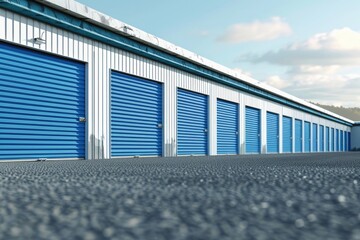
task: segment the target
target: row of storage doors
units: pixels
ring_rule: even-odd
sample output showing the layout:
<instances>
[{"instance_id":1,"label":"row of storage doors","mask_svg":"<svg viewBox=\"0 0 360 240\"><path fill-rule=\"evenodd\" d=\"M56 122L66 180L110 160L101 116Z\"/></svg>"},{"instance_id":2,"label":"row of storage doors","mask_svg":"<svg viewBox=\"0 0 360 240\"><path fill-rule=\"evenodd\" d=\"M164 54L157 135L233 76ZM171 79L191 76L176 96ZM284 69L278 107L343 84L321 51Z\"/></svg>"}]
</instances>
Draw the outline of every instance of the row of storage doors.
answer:
<instances>
[{"instance_id":1,"label":"row of storage doors","mask_svg":"<svg viewBox=\"0 0 360 240\"><path fill-rule=\"evenodd\" d=\"M163 115L163 105L162 84L160 83L146 80L136 77L113 71L111 74L111 156L158 156L162 155ZM178 88L177 93L177 155L208 155L208 97L205 95ZM239 134L238 129L238 104L220 100L217 103L218 114L217 125L218 131L217 138L218 154L238 154L238 138Z\"/></svg>"},{"instance_id":2,"label":"row of storage doors","mask_svg":"<svg viewBox=\"0 0 360 240\"><path fill-rule=\"evenodd\" d=\"M162 97L162 84L113 71L111 85L111 156L141 156L162 155L163 113L162 108L164 99ZM177 155L208 155L208 96L179 88L177 92ZM317 123L311 128L310 122L295 119L295 136L293 136L293 119L285 116L282 119L283 130L282 135L283 152L310 152L313 143L312 152L321 151L331 151L330 142L334 144L336 140L330 141L330 129L320 125L320 144L317 144ZM239 107L237 103L217 99L217 154L239 154ZM261 153L261 112L259 108L245 107L245 153ZM267 133L266 148L266 153L279 153L279 137L280 131L279 114L266 112L266 129ZM339 134L337 138L339 142L339 148L333 151L344 151L350 135L345 138L346 143L342 144L340 139L348 133L336 130ZM312 141L309 136L315 136ZM320 150L314 147L320 145ZM293 150L293 137L295 142ZM325 138L328 145L324 144ZM309 133L313 129L313 134Z\"/></svg>"},{"instance_id":3,"label":"row of storage doors","mask_svg":"<svg viewBox=\"0 0 360 240\"><path fill-rule=\"evenodd\" d=\"M0 43L0 86L2 92L0 96L0 159L85 158L85 129L86 125L85 98L85 64L12 45ZM156 82L113 71L111 75L111 156L163 156L163 88L161 83ZM182 89L177 89L177 155L208 155L208 96ZM239 113L238 104L218 99L217 104L217 154L239 154ZM259 109L246 107L245 114L245 137L246 153L261 153L261 113ZM279 152L279 115L267 112L267 152ZM286 128L287 120L283 118L284 131L283 139L291 138L292 131ZM284 151L292 151L290 144L283 142ZM337 137L342 139L343 132L336 130ZM296 121L296 130L300 127ZM296 144L296 149L302 148Z\"/></svg>"}]
</instances>

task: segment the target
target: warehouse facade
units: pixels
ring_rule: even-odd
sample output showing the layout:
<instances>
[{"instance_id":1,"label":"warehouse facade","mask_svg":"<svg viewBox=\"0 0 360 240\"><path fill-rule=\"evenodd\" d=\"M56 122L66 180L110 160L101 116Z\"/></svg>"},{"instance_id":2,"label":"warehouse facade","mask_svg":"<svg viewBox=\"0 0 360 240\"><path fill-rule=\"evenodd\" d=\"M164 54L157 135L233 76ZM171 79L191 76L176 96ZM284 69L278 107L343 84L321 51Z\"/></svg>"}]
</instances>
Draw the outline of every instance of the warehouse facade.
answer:
<instances>
[{"instance_id":1,"label":"warehouse facade","mask_svg":"<svg viewBox=\"0 0 360 240\"><path fill-rule=\"evenodd\" d=\"M354 122L242 75L100 13L74 1L30 1L0 0L0 86L2 90L0 98L0 160L74 159L97 159L120 157L239 154L349 151L351 147L351 130Z\"/></svg>"}]
</instances>

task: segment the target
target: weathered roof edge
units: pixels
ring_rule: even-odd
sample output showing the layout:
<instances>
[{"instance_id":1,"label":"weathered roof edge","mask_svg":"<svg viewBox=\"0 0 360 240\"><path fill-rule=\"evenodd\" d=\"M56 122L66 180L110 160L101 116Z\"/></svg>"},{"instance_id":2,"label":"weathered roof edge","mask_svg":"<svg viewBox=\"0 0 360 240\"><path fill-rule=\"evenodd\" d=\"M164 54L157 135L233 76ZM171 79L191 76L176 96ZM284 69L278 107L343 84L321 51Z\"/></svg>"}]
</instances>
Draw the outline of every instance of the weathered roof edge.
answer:
<instances>
[{"instance_id":1,"label":"weathered roof edge","mask_svg":"<svg viewBox=\"0 0 360 240\"><path fill-rule=\"evenodd\" d=\"M275 94L279 96L321 112L350 123L353 125L354 121L324 109L306 101L256 80L248 76L235 71L192 52L164 40L120 21L80 3L73 0L34 0L37 2L44 4L81 19L81 20L89 22L122 35L126 36L150 46L181 58L217 72L223 74L261 89Z\"/></svg>"}]
</instances>

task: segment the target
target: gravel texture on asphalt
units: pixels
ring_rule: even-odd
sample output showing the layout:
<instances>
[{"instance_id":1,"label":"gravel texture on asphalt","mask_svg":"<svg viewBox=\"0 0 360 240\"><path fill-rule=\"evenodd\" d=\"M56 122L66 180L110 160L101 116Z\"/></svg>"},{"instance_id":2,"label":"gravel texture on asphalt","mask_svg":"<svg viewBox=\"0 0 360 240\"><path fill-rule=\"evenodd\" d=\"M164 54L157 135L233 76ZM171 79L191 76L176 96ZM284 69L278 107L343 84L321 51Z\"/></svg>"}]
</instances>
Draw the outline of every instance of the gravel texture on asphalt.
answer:
<instances>
[{"instance_id":1,"label":"gravel texture on asphalt","mask_svg":"<svg viewBox=\"0 0 360 240\"><path fill-rule=\"evenodd\" d=\"M360 240L360 152L341 153L227 156L206 157L142 158L102 160L25 162L0 163L0 239L119 239L123 240L132 239L272 239L337 239Z\"/></svg>"}]
</instances>

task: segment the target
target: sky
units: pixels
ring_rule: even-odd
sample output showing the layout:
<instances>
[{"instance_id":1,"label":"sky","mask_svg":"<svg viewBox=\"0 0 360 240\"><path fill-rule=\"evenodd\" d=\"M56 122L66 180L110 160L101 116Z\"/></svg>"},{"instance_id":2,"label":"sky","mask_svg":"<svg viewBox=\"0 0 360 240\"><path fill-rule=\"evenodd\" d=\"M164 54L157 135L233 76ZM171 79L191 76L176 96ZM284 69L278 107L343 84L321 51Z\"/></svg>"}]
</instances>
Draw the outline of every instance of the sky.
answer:
<instances>
[{"instance_id":1,"label":"sky","mask_svg":"<svg viewBox=\"0 0 360 240\"><path fill-rule=\"evenodd\" d=\"M331 105L349 107L360 107L360 0L304 0L300 1L274 0L185 0L178 1L170 0L123 0L119 1L109 0L79 0L77 1L119 20L218 63L239 72L298 97L313 102Z\"/></svg>"}]
</instances>

